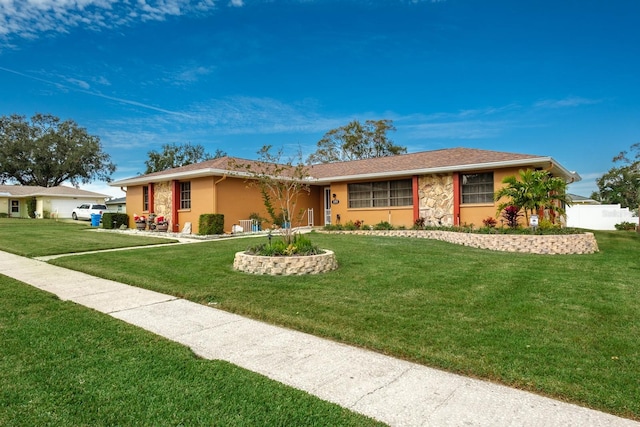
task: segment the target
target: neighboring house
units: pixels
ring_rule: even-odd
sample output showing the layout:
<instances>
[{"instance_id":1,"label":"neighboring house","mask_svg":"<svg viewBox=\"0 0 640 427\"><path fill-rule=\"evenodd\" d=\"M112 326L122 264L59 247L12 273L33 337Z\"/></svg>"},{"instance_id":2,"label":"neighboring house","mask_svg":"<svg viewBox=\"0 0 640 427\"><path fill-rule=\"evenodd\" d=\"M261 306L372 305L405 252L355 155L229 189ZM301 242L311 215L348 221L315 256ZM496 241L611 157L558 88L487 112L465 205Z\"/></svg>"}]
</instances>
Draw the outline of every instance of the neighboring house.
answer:
<instances>
[{"instance_id":1,"label":"neighboring house","mask_svg":"<svg viewBox=\"0 0 640 427\"><path fill-rule=\"evenodd\" d=\"M569 201L570 201L572 205L598 205L601 203L593 199L582 196L569 193L567 193L567 197Z\"/></svg>"},{"instance_id":2,"label":"neighboring house","mask_svg":"<svg viewBox=\"0 0 640 427\"><path fill-rule=\"evenodd\" d=\"M517 174L519 170L530 168L547 170L554 176L560 177L569 183L579 181L579 175L566 169L550 157L464 148L453 148L387 157L314 165L309 167L311 191L299 198L297 207L303 214L298 222L292 225L321 225L361 221L371 226L385 220L395 226L411 227L416 219L423 217L428 224L458 225L471 224L482 227L482 219L497 216L493 195L504 177ZM198 231L199 215L207 213L224 214L226 232L255 211L267 218L261 193L232 167L233 162L249 164L253 161L225 157L113 182L112 187L127 187L127 213L145 215L152 212L163 216L169 220L172 231L179 231L186 222L191 222L194 233Z\"/></svg>"},{"instance_id":3,"label":"neighboring house","mask_svg":"<svg viewBox=\"0 0 640 427\"><path fill-rule=\"evenodd\" d=\"M35 206L36 218L70 218L74 208L83 203L98 203L102 204L108 196L103 194L83 190L65 186L48 187L32 186L10 185L0 185L0 213L6 213L10 217L26 218L30 217L28 210L28 201L35 198L36 202Z\"/></svg>"},{"instance_id":4,"label":"neighboring house","mask_svg":"<svg viewBox=\"0 0 640 427\"><path fill-rule=\"evenodd\" d=\"M120 213L126 213L126 197L122 197L120 198L113 198L106 201L105 203L107 207L109 212Z\"/></svg>"}]
</instances>

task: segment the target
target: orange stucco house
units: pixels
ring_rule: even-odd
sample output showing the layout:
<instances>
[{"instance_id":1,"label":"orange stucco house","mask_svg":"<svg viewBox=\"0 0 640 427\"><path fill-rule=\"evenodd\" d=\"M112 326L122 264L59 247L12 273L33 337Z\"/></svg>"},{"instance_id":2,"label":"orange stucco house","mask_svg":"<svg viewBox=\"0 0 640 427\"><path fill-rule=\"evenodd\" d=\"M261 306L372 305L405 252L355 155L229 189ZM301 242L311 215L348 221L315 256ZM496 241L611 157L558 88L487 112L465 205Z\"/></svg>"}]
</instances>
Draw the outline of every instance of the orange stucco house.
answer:
<instances>
[{"instance_id":1,"label":"orange stucco house","mask_svg":"<svg viewBox=\"0 0 640 427\"><path fill-rule=\"evenodd\" d=\"M378 158L309 166L311 192L302 194L298 199L297 208L306 212L295 226L302 225L320 226L358 220L370 225L385 221L395 226L411 227L417 218L424 217L428 224L457 225L472 224L481 225L484 218L496 216L496 204L493 199L494 192L502 186L502 179L523 169L542 169L571 183L581 179L577 173L569 171L550 157L464 148L453 148ZM132 214L147 215L152 212L169 219L171 231L180 231L184 223L191 222L193 232L197 233L199 215L207 213L224 214L225 232L255 212L267 217L261 194L257 188L250 186L231 164L248 160L221 158L113 182L112 186L122 187L127 193L126 208L133 226Z\"/></svg>"}]
</instances>

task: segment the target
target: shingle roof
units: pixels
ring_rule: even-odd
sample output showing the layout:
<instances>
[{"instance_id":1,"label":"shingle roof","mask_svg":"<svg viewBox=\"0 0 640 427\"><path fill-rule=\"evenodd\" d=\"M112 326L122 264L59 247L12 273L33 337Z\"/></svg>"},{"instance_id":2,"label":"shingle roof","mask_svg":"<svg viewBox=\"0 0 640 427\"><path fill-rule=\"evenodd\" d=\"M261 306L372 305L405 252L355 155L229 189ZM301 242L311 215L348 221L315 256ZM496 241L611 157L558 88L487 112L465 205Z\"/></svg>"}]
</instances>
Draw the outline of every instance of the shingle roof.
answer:
<instances>
[{"instance_id":1,"label":"shingle roof","mask_svg":"<svg viewBox=\"0 0 640 427\"><path fill-rule=\"evenodd\" d=\"M141 177L150 178L171 174L176 174L198 170L207 169L228 170L231 157L226 156L197 163L169 169L139 176ZM249 160L235 159L244 162L249 162Z\"/></svg>"},{"instance_id":2,"label":"shingle roof","mask_svg":"<svg viewBox=\"0 0 640 427\"><path fill-rule=\"evenodd\" d=\"M102 194L65 186L48 187L34 186L10 185L0 185L0 196L8 197L12 196L17 197L44 196L73 197L87 197L104 198L109 196Z\"/></svg>"},{"instance_id":3,"label":"shingle roof","mask_svg":"<svg viewBox=\"0 0 640 427\"><path fill-rule=\"evenodd\" d=\"M310 174L315 178L340 177L410 171L479 165L527 159L539 159L540 156L464 148L452 148L386 157L374 158L370 159L314 165Z\"/></svg>"},{"instance_id":4,"label":"shingle roof","mask_svg":"<svg viewBox=\"0 0 640 427\"><path fill-rule=\"evenodd\" d=\"M567 177L572 177L576 180L580 179L578 175L568 171L548 157L528 154L523 154L466 148L451 148L385 157L324 164L317 164L310 167L310 177L319 182L326 182L343 179L354 179L377 176L397 176L421 173L428 173L487 169L499 166L503 167L519 165L523 166L536 164L551 163L558 173ZM158 178L171 179L189 178L197 176L218 175L239 170L232 166L234 162L238 164L257 164L257 161L226 157L220 158L118 181L114 182L113 186L159 181Z\"/></svg>"}]
</instances>

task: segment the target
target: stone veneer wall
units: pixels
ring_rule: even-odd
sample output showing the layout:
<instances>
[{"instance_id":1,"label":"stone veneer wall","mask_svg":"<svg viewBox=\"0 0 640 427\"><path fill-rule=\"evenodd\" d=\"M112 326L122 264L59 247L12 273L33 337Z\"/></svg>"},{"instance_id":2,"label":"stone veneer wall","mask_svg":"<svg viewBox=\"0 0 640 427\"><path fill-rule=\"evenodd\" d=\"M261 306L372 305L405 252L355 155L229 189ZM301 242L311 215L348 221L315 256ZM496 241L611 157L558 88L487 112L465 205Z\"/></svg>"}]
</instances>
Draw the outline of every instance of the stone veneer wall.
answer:
<instances>
[{"instance_id":1,"label":"stone veneer wall","mask_svg":"<svg viewBox=\"0 0 640 427\"><path fill-rule=\"evenodd\" d=\"M450 174L432 174L418 177L419 216L425 218L428 225L453 225L454 201L453 176Z\"/></svg>"},{"instance_id":2,"label":"stone veneer wall","mask_svg":"<svg viewBox=\"0 0 640 427\"><path fill-rule=\"evenodd\" d=\"M564 235L530 235L508 234L482 234L433 230L392 230L384 231L357 230L353 231L320 231L327 233L368 235L402 237L424 238L438 240L470 247L500 251L539 254L587 254L598 252L598 245L593 233L572 234Z\"/></svg>"},{"instance_id":3,"label":"stone veneer wall","mask_svg":"<svg viewBox=\"0 0 640 427\"><path fill-rule=\"evenodd\" d=\"M172 191L170 182L161 182L154 185L154 208L153 212L159 216L164 216L167 221L172 222L171 214L172 210Z\"/></svg>"},{"instance_id":4,"label":"stone veneer wall","mask_svg":"<svg viewBox=\"0 0 640 427\"><path fill-rule=\"evenodd\" d=\"M236 252L233 267L237 270L252 274L265 275L294 275L317 274L337 269L338 265L333 251L325 250L323 254L302 256L260 256L247 254L244 252Z\"/></svg>"}]
</instances>

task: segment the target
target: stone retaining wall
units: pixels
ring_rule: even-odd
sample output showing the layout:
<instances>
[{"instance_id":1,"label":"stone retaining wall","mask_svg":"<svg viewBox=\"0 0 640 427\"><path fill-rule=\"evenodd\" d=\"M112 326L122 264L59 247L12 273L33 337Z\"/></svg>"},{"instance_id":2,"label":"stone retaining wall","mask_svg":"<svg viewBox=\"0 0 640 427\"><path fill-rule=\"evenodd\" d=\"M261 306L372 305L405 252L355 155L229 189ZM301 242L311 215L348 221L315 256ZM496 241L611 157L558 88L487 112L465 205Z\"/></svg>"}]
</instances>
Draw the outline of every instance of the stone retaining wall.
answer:
<instances>
[{"instance_id":1,"label":"stone retaining wall","mask_svg":"<svg viewBox=\"0 0 640 427\"><path fill-rule=\"evenodd\" d=\"M333 251L324 250L324 254L303 256L260 256L247 254L244 252L236 252L233 267L237 270L252 274L267 275L294 275L317 274L337 269L338 265Z\"/></svg>"},{"instance_id":2,"label":"stone retaining wall","mask_svg":"<svg viewBox=\"0 0 640 427\"><path fill-rule=\"evenodd\" d=\"M587 254L598 252L598 245L593 233L558 235L530 235L508 234L483 234L445 231L437 230L357 230L351 231L341 230L339 231L320 231L328 233L385 236L423 238L438 240L470 247L500 251L539 254Z\"/></svg>"}]
</instances>

